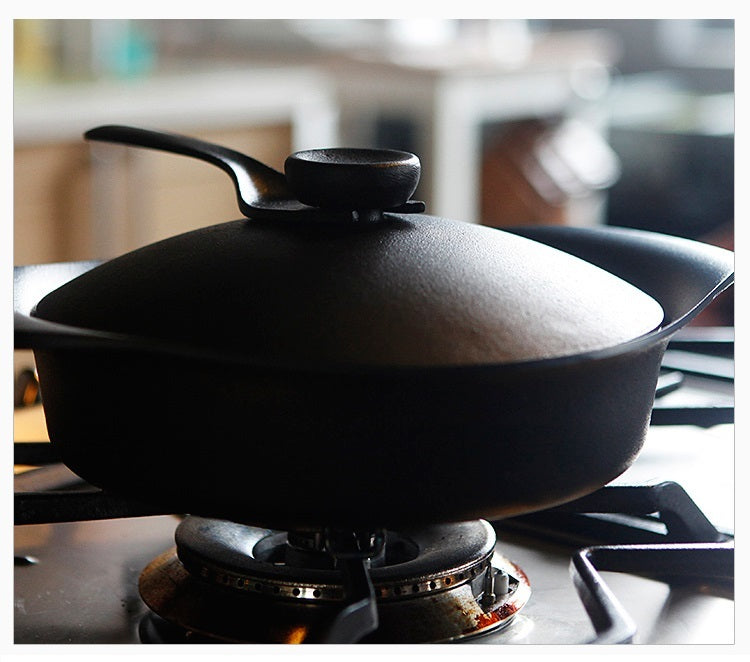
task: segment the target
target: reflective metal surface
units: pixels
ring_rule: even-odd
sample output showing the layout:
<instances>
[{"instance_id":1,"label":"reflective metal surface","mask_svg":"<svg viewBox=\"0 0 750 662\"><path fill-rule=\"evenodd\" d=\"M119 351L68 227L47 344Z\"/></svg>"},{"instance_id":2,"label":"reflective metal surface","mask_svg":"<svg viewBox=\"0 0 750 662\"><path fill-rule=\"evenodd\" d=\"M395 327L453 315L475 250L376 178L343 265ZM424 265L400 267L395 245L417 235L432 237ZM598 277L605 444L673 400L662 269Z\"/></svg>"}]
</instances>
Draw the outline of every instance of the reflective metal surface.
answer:
<instances>
[{"instance_id":1,"label":"reflective metal surface","mask_svg":"<svg viewBox=\"0 0 750 662\"><path fill-rule=\"evenodd\" d=\"M177 628L161 628L166 643L184 643L197 635L211 642L254 643L298 643L317 640L340 609L339 605L326 600L307 601L276 598L273 593L263 595L210 584L187 571L171 550L157 558L146 568L139 582L141 595L157 614ZM379 625L376 631L364 639L364 643L430 643L456 641L503 629L512 623L529 599L529 587L525 574L510 561L496 554L492 561L494 574L508 579L504 592L498 592L488 601L481 599L483 574L452 588L378 602ZM163 643L161 639L148 643Z\"/></svg>"},{"instance_id":2,"label":"reflective metal surface","mask_svg":"<svg viewBox=\"0 0 750 662\"><path fill-rule=\"evenodd\" d=\"M191 573L206 582L228 587L239 591L299 600L343 600L344 594L340 573L333 570L332 557L326 553L302 555L297 549L288 545L286 533L223 521L190 516L180 524L175 534L179 559ZM410 531L387 532L384 558L373 560L370 572L379 601L404 599L407 595L417 595L444 590L473 579L482 573L489 564L495 541L495 533L486 521L476 521L432 526Z\"/></svg>"},{"instance_id":3,"label":"reflective metal surface","mask_svg":"<svg viewBox=\"0 0 750 662\"><path fill-rule=\"evenodd\" d=\"M172 546L177 517L159 517L21 526L15 527L15 554L38 558L38 563L15 566L15 643L139 643L138 625L148 610L137 593L138 576L150 561ZM595 634L569 576L569 564L574 548L505 529L499 525L497 549L524 570L533 591L527 605L504 630L466 642L476 644L575 644L588 642ZM689 426L653 427L640 458L616 483L625 485L659 482L666 478L680 482L718 528L730 532L734 525L733 426L726 425L703 430ZM606 572L607 584L636 622L635 644L728 644L734 641L734 602L725 590L708 585L670 586L659 581L623 574Z\"/></svg>"}]
</instances>

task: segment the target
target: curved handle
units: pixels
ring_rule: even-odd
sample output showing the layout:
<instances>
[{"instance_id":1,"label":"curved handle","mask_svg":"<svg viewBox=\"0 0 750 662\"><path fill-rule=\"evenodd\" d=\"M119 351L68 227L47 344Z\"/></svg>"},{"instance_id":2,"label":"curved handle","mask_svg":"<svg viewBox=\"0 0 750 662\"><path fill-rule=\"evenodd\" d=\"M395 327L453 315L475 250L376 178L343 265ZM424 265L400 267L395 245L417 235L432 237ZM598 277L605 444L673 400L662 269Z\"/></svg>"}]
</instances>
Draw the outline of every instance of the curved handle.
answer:
<instances>
[{"instance_id":1,"label":"curved handle","mask_svg":"<svg viewBox=\"0 0 750 662\"><path fill-rule=\"evenodd\" d=\"M582 228L559 226L535 226L531 227L507 228L505 230L554 247L574 255L606 270L631 283L658 301L664 310L664 326L648 335L653 339L655 334L665 336L674 332L696 316L717 296L734 282L734 252L694 240L642 230L609 226Z\"/></svg>"},{"instance_id":2,"label":"curved handle","mask_svg":"<svg viewBox=\"0 0 750 662\"><path fill-rule=\"evenodd\" d=\"M236 191L239 209L246 216L255 216L256 212L290 205L301 207L290 190L283 174L246 155L231 149L205 141L181 135L119 125L105 125L87 131L83 136L87 139L144 147L184 155L200 159L218 167L225 171L233 181Z\"/></svg>"},{"instance_id":3,"label":"curved handle","mask_svg":"<svg viewBox=\"0 0 750 662\"><path fill-rule=\"evenodd\" d=\"M126 336L76 327L26 315L14 311L14 349L83 349L101 347L112 348L131 345Z\"/></svg>"},{"instance_id":4,"label":"curved handle","mask_svg":"<svg viewBox=\"0 0 750 662\"><path fill-rule=\"evenodd\" d=\"M105 125L86 131L84 138L155 149L201 159L224 170L234 182L239 209L247 218L316 218L329 221L360 219L359 211L371 212L362 218L380 218L380 212L417 213L424 211L424 203L407 199L415 191L419 178L419 160L412 154L390 150L324 149L296 153L286 160L286 175L246 155L225 147L187 136L120 125Z\"/></svg>"},{"instance_id":5,"label":"curved handle","mask_svg":"<svg viewBox=\"0 0 750 662\"><path fill-rule=\"evenodd\" d=\"M136 346L136 340L123 334L88 329L50 321L33 315L37 302L50 292L101 264L101 261L80 261L19 266L14 267L13 301L14 313L14 349L103 349L131 348Z\"/></svg>"}]
</instances>

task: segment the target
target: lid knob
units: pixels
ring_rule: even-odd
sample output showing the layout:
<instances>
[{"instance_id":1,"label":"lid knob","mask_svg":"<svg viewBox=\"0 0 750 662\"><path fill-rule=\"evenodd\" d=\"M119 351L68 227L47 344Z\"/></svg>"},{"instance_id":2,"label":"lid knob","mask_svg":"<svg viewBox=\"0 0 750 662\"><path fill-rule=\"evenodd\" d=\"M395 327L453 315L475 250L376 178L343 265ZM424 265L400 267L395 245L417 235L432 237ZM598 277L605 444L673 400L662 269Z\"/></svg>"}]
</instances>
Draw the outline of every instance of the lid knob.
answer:
<instances>
[{"instance_id":1,"label":"lid knob","mask_svg":"<svg viewBox=\"0 0 750 662\"><path fill-rule=\"evenodd\" d=\"M333 210L382 210L398 207L407 202L416 189L420 174L420 160L413 154L397 150L342 148L297 151L285 160L285 172L288 184L300 202L315 207Z\"/></svg>"}]
</instances>

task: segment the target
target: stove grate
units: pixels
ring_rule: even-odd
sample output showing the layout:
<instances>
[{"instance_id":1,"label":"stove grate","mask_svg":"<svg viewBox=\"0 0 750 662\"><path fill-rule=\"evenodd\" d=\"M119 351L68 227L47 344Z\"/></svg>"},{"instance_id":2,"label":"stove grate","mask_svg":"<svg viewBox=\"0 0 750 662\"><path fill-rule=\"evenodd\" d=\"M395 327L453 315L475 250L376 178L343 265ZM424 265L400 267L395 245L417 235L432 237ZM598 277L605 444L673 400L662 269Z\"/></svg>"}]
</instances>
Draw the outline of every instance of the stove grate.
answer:
<instances>
[{"instance_id":1,"label":"stove grate","mask_svg":"<svg viewBox=\"0 0 750 662\"><path fill-rule=\"evenodd\" d=\"M670 481L651 486L608 486L580 499L549 510L494 523L497 528L515 528L561 542L588 545L574 552L569 565L573 582L596 633L590 644L632 643L636 630L635 623L599 574L603 571L622 572L653 578L672 584L693 582L708 583L733 589L734 575L734 548L733 537L716 529L680 485Z\"/></svg>"}]
</instances>

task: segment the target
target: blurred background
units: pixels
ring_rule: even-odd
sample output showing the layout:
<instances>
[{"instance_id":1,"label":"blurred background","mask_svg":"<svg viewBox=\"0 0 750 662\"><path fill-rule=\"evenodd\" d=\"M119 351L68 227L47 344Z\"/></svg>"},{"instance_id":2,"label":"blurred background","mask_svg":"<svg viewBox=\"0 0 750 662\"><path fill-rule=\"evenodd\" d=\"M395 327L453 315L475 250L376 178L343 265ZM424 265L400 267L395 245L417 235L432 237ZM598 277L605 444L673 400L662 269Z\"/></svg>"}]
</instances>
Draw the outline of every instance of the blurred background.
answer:
<instances>
[{"instance_id":1,"label":"blurred background","mask_svg":"<svg viewBox=\"0 0 750 662\"><path fill-rule=\"evenodd\" d=\"M241 150L280 170L288 153L303 148L337 145L394 147L418 153L424 174L416 196L426 202L428 213L500 227L532 223L609 224L645 228L733 246L734 186L734 28L732 20L548 20L440 19L112 20L35 20L14 21L14 259L16 264L109 257L179 232L239 217L229 179L214 167L185 157L82 141L82 131L103 123L122 123L195 135Z\"/></svg>"}]
</instances>

